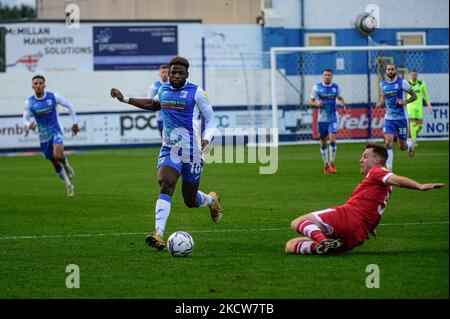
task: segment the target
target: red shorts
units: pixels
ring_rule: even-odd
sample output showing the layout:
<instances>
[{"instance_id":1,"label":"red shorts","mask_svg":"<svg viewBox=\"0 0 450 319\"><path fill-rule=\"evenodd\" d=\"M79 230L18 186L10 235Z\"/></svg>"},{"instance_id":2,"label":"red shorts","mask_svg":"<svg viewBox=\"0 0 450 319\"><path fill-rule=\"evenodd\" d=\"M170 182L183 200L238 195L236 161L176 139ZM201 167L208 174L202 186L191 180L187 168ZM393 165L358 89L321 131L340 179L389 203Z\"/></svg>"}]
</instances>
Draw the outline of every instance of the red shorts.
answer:
<instances>
[{"instance_id":1,"label":"red shorts","mask_svg":"<svg viewBox=\"0 0 450 319\"><path fill-rule=\"evenodd\" d=\"M342 241L342 251L347 251L351 250L355 247L361 245L368 237L370 229L366 227L358 217L350 211L348 211L341 207L337 207L311 213L320 223L327 231L325 235Z\"/></svg>"}]
</instances>

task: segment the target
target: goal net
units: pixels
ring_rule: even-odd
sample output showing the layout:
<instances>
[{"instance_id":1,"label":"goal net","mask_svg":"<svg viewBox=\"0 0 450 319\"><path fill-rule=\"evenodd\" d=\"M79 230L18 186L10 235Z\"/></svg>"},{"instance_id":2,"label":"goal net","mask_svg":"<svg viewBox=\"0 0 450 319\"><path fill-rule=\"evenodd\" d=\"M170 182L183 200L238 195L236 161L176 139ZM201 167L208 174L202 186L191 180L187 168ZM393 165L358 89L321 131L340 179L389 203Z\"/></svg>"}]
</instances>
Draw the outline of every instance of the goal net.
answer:
<instances>
[{"instance_id":1,"label":"goal net","mask_svg":"<svg viewBox=\"0 0 450 319\"><path fill-rule=\"evenodd\" d=\"M432 112L424 110L424 127L419 135L423 138L448 138L449 78L449 46L372 46L368 47L302 47L270 48L270 80L271 94L270 109L273 128L277 128L280 142L308 143L318 139L317 124L318 110L308 106L313 85L322 81L321 75L324 69L332 69L334 74L333 82L341 86L342 94L347 103L348 110L338 109L338 127L337 138L341 140L368 140L382 138L382 131L384 123L384 109L374 107L380 96L379 84L384 78L386 65L393 62L397 67L399 76L409 81L411 70L417 70L419 81L425 81L432 106ZM253 111L264 96L264 92L255 88L249 88L247 100L255 103L249 102L249 111ZM259 78L245 82L253 86L266 81L267 74L263 73ZM259 90L254 99L250 96Z\"/></svg>"}]
</instances>

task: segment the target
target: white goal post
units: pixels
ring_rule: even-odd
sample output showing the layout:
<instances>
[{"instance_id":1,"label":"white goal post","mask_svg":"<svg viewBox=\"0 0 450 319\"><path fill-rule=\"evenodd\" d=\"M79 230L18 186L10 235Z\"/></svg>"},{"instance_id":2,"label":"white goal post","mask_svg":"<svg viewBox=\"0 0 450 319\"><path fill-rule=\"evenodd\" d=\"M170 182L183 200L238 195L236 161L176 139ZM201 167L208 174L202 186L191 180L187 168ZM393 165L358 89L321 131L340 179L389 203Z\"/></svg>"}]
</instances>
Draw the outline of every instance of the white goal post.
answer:
<instances>
[{"instance_id":1,"label":"white goal post","mask_svg":"<svg viewBox=\"0 0 450 319\"><path fill-rule=\"evenodd\" d=\"M407 80L411 70L417 70L420 79L426 82L433 110L432 114L424 111L424 127L420 135L424 138L448 138L448 110L449 100L448 45L416 46L379 46L317 47L271 47L270 52L270 71L272 126L281 136L276 139L282 142L307 143L318 139L314 128L316 119L313 109L308 106L312 86L321 81L322 70L326 68L333 70L334 76L333 81L341 86L342 94L349 106L349 113L339 113L338 140L370 140L380 138L381 127L384 120L384 111L372 109L379 96L379 84L384 76L386 64L393 63L397 66L399 75ZM288 136L280 125L280 120L293 122L287 126L296 137ZM284 115L280 116L280 109ZM294 114L297 118L293 119Z\"/></svg>"}]
</instances>

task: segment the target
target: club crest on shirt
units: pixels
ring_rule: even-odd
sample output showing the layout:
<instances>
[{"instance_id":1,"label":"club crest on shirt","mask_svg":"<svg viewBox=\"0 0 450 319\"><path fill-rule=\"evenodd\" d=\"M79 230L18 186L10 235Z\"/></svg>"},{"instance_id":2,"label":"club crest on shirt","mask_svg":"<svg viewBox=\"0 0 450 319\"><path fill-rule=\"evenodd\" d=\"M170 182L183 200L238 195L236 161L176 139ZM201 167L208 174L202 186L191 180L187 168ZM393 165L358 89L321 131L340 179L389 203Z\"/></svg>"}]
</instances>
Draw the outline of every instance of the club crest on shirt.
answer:
<instances>
[{"instance_id":1,"label":"club crest on shirt","mask_svg":"<svg viewBox=\"0 0 450 319\"><path fill-rule=\"evenodd\" d=\"M180 98L186 98L188 93L189 92L184 90L180 92Z\"/></svg>"},{"instance_id":2,"label":"club crest on shirt","mask_svg":"<svg viewBox=\"0 0 450 319\"><path fill-rule=\"evenodd\" d=\"M51 99L47 99L46 101L47 105L51 106L52 104L52 100Z\"/></svg>"}]
</instances>

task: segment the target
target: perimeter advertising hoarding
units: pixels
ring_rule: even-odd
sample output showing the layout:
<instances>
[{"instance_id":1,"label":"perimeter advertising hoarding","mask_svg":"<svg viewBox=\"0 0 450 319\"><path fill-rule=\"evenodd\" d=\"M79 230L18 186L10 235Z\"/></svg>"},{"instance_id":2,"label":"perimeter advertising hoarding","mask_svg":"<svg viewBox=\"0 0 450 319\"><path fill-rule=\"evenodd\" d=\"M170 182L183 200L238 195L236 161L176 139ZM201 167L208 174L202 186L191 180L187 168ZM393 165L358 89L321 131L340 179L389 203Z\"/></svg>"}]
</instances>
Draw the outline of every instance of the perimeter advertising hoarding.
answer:
<instances>
[{"instance_id":1,"label":"perimeter advertising hoarding","mask_svg":"<svg viewBox=\"0 0 450 319\"><path fill-rule=\"evenodd\" d=\"M156 116L154 112L136 111L138 112L126 112L83 114L78 114L80 131L76 137L72 137L70 133L71 121L69 114L60 116L60 120L64 128L66 145L71 146L116 145L159 144L161 140L157 126ZM215 111L216 125L221 134L225 135L227 129L240 128L244 129L253 128L271 128L271 110L262 110L249 112L248 110L234 110L226 111L222 108ZM293 110L286 112L280 112L279 125L280 142L287 140L292 141L297 140L299 136L318 138L316 126L317 119L313 112ZM24 127L21 116L2 116L0 120L0 149L27 148L35 148L39 146L39 141L37 133L29 130ZM340 115L337 135L339 139L364 139L368 137L368 121L366 108L352 108L350 112ZM424 125L419 137L449 137L448 106L435 106L432 112L424 111ZM374 111L372 118L372 138L382 138L382 130L384 123L384 112Z\"/></svg>"},{"instance_id":2,"label":"perimeter advertising hoarding","mask_svg":"<svg viewBox=\"0 0 450 319\"><path fill-rule=\"evenodd\" d=\"M162 64L168 64L171 58L178 54L177 41L177 26L164 25L160 26L93 26L93 39L94 55L93 60L94 66L94 70L134 70L157 69Z\"/></svg>"}]
</instances>

